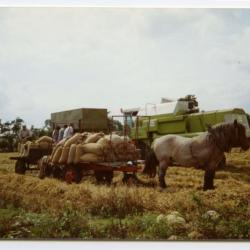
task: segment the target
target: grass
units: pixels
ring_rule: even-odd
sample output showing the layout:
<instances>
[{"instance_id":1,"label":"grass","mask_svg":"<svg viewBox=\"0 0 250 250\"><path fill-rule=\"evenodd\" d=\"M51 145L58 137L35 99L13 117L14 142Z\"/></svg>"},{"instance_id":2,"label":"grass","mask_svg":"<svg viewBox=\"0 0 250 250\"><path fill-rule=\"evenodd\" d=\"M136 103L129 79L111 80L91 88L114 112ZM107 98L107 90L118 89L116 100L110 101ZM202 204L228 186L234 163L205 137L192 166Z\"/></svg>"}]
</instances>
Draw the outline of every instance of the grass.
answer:
<instances>
[{"instance_id":1,"label":"grass","mask_svg":"<svg viewBox=\"0 0 250 250\"><path fill-rule=\"evenodd\" d=\"M216 239L239 239L250 240L250 211L249 207L250 193L249 173L250 167L250 151L243 153L235 151L227 155L228 167L217 172L215 182L216 190L202 192L203 171L190 168L183 168L173 167L168 170L166 179L168 188L163 191L156 185L158 179L149 179L143 175L139 176L144 182L151 183L151 187L124 186L121 181L122 176L116 173L112 186L97 185L93 177L84 178L80 184L69 185L59 180L48 178L41 180L36 177L37 173L22 175L14 174L14 162L8 158L14 154L0 154L0 237L13 239L44 239L48 238L59 239L63 238L92 239L121 239L144 240L175 239L179 240ZM167 215L172 211L178 211L185 220L185 225L170 225L165 220L158 224L156 218L161 214ZM209 210L214 210L220 215L216 222L203 216Z\"/></svg>"}]
</instances>

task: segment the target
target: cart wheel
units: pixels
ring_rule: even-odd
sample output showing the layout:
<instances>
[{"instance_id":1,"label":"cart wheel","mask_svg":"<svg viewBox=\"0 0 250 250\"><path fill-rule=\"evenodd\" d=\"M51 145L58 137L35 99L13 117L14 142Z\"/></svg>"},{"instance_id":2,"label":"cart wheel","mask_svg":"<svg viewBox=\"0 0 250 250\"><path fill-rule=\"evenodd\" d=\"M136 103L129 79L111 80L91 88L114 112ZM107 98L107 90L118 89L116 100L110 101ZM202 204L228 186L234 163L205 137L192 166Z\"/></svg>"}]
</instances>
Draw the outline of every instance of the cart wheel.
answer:
<instances>
[{"instance_id":1,"label":"cart wheel","mask_svg":"<svg viewBox=\"0 0 250 250\"><path fill-rule=\"evenodd\" d=\"M45 179L43 178L48 177L50 176L52 171L50 166L46 163L44 163L40 166L39 171L39 175L37 176L41 179Z\"/></svg>"},{"instance_id":2,"label":"cart wheel","mask_svg":"<svg viewBox=\"0 0 250 250\"><path fill-rule=\"evenodd\" d=\"M76 174L74 170L72 169L68 170L67 170L65 174L65 177L64 178L67 183L70 184L75 180L76 176Z\"/></svg>"},{"instance_id":3,"label":"cart wheel","mask_svg":"<svg viewBox=\"0 0 250 250\"><path fill-rule=\"evenodd\" d=\"M113 171L95 171L95 177L98 183L101 183L110 185L112 183L113 175Z\"/></svg>"},{"instance_id":4,"label":"cart wheel","mask_svg":"<svg viewBox=\"0 0 250 250\"><path fill-rule=\"evenodd\" d=\"M15 173L21 174L25 174L26 168L26 164L24 160L20 159L18 159L15 164Z\"/></svg>"},{"instance_id":5,"label":"cart wheel","mask_svg":"<svg viewBox=\"0 0 250 250\"><path fill-rule=\"evenodd\" d=\"M131 184L136 184L138 183L138 179L135 173L131 174L129 174L125 172L122 180L124 182L122 183Z\"/></svg>"},{"instance_id":6,"label":"cart wheel","mask_svg":"<svg viewBox=\"0 0 250 250\"><path fill-rule=\"evenodd\" d=\"M66 170L64 178L67 183L70 184L73 182L78 183L80 182L82 177L81 174L81 170L78 168L71 168L67 170Z\"/></svg>"},{"instance_id":7,"label":"cart wheel","mask_svg":"<svg viewBox=\"0 0 250 250\"><path fill-rule=\"evenodd\" d=\"M52 173L53 178L61 179L62 175L62 169L58 166L53 166Z\"/></svg>"}]
</instances>

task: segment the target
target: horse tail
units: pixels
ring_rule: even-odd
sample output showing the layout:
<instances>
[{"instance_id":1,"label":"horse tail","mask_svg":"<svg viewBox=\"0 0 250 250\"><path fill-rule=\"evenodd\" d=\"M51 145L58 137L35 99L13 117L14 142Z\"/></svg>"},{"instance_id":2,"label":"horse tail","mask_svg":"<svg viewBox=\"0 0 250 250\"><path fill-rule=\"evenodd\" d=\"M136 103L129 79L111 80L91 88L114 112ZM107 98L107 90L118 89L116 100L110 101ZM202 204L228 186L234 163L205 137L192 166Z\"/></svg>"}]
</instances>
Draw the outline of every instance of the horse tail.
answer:
<instances>
[{"instance_id":1,"label":"horse tail","mask_svg":"<svg viewBox=\"0 0 250 250\"><path fill-rule=\"evenodd\" d=\"M158 159L157 159L154 151L152 150L154 149L151 149L147 152L145 162L145 166L143 170L143 173L147 174L151 177L155 177L156 175L156 167L157 167L159 163Z\"/></svg>"}]
</instances>

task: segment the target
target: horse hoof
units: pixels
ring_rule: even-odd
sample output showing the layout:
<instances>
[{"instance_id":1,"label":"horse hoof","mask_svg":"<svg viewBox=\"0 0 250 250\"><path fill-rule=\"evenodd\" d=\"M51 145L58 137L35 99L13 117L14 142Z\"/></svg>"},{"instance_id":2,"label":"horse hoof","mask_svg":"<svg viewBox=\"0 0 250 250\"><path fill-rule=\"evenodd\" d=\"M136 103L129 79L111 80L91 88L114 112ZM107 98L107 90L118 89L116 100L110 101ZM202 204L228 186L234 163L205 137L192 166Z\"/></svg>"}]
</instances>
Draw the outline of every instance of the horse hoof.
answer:
<instances>
[{"instance_id":1,"label":"horse hoof","mask_svg":"<svg viewBox=\"0 0 250 250\"><path fill-rule=\"evenodd\" d=\"M212 190L216 189L215 188L215 186L211 186L213 187L203 187L203 191Z\"/></svg>"},{"instance_id":2,"label":"horse hoof","mask_svg":"<svg viewBox=\"0 0 250 250\"><path fill-rule=\"evenodd\" d=\"M164 181L164 183L160 183L160 187L165 189L167 186L165 183Z\"/></svg>"}]
</instances>

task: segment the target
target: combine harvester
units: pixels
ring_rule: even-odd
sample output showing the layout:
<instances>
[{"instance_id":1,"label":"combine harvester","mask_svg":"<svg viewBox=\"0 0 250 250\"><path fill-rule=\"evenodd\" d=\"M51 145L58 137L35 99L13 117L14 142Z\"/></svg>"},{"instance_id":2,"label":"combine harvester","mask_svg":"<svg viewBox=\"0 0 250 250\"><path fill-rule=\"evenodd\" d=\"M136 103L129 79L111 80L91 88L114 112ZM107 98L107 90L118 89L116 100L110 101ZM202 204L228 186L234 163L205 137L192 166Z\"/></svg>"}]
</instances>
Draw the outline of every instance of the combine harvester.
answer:
<instances>
[{"instance_id":1,"label":"combine harvester","mask_svg":"<svg viewBox=\"0 0 250 250\"><path fill-rule=\"evenodd\" d=\"M141 149L142 159L146 157L147 149L155 139L167 134L176 134L188 137L194 137L207 130L207 125L213 125L224 122L233 122L235 118L246 127L247 138L250 138L249 116L242 108L238 108L223 110L218 110L205 112L205 111L200 112L196 98L194 95L188 95L175 101L163 99L161 104L148 104L143 108L136 108L124 110L121 110L126 117L127 122L130 132L130 137L137 142L137 146Z\"/></svg>"}]
</instances>

